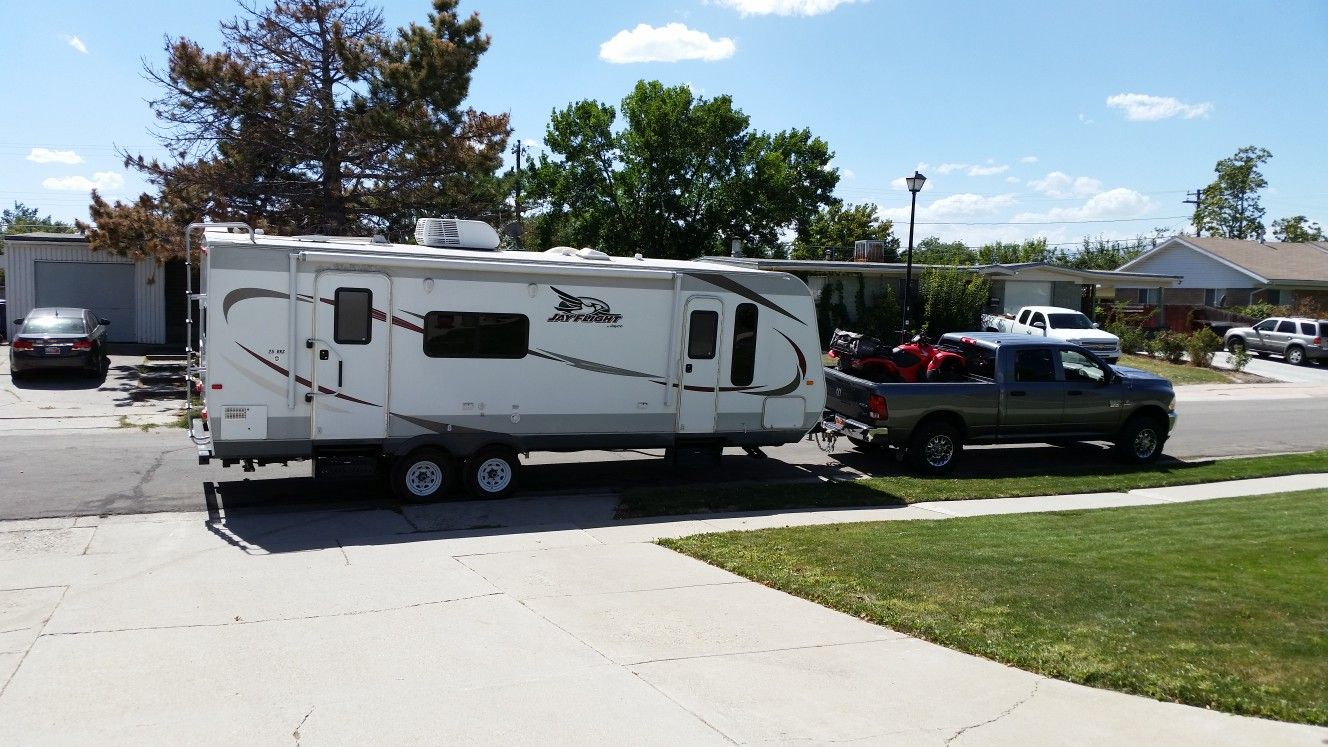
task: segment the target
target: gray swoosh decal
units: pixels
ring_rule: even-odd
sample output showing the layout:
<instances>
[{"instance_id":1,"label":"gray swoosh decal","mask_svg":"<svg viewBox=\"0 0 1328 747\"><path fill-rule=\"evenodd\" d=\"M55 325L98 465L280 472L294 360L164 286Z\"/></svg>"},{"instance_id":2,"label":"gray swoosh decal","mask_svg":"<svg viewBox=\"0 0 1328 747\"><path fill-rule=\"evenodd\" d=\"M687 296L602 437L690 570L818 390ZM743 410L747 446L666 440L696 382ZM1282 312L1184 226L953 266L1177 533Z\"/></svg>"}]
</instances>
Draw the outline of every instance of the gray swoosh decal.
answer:
<instances>
[{"instance_id":1,"label":"gray swoosh decal","mask_svg":"<svg viewBox=\"0 0 1328 747\"><path fill-rule=\"evenodd\" d=\"M223 317L228 319L229 308L240 301L255 298L267 298L286 299L290 296L284 292L258 288L238 288L227 293L223 300L222 307Z\"/></svg>"},{"instance_id":2,"label":"gray swoosh decal","mask_svg":"<svg viewBox=\"0 0 1328 747\"><path fill-rule=\"evenodd\" d=\"M451 432L456 433L485 434L491 434L497 432L466 427L428 419L405 415L393 412L392 416L423 428L439 433Z\"/></svg>"},{"instance_id":3,"label":"gray swoosh decal","mask_svg":"<svg viewBox=\"0 0 1328 747\"><path fill-rule=\"evenodd\" d=\"M804 325L806 322L779 306L727 276L715 273L684 273L689 276L734 293L777 312Z\"/></svg>"},{"instance_id":4,"label":"gray swoosh decal","mask_svg":"<svg viewBox=\"0 0 1328 747\"><path fill-rule=\"evenodd\" d=\"M560 361L581 369L599 373L621 376L644 378L658 378L659 374L652 374L629 370L559 354L547 351L531 350L531 353L541 357Z\"/></svg>"}]
</instances>

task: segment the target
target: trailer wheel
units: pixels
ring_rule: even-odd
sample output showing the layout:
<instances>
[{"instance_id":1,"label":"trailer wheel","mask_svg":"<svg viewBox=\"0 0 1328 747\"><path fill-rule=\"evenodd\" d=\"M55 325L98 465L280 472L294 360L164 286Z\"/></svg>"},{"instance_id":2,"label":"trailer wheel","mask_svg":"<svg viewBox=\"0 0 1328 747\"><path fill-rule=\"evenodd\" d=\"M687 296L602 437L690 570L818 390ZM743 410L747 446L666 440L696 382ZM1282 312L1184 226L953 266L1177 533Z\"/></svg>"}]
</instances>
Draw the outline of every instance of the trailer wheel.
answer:
<instances>
[{"instance_id":1,"label":"trailer wheel","mask_svg":"<svg viewBox=\"0 0 1328 747\"><path fill-rule=\"evenodd\" d=\"M402 500L412 502L430 502L442 498L446 493L455 471L455 465L452 459L446 452L436 448L421 448L393 461L391 472L391 482L394 493Z\"/></svg>"},{"instance_id":2,"label":"trailer wheel","mask_svg":"<svg viewBox=\"0 0 1328 747\"><path fill-rule=\"evenodd\" d=\"M908 459L913 468L925 475L938 475L946 473L952 469L962 450L962 440L956 428L943 420L933 420L926 423L914 433L906 453Z\"/></svg>"},{"instance_id":3,"label":"trailer wheel","mask_svg":"<svg viewBox=\"0 0 1328 747\"><path fill-rule=\"evenodd\" d=\"M467 488L473 496L490 499L497 499L506 497L515 489L520 471L520 463L516 452L506 446L491 446L479 450L466 461L465 474Z\"/></svg>"}]
</instances>

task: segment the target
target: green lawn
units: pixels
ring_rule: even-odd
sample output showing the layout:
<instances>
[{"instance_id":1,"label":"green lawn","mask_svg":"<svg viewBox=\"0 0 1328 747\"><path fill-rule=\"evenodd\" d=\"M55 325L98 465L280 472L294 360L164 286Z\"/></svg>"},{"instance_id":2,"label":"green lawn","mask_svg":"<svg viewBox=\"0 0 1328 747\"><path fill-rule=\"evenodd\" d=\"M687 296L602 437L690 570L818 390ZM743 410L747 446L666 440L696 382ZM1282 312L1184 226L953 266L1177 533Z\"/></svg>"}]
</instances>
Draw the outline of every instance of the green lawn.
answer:
<instances>
[{"instance_id":1,"label":"green lawn","mask_svg":"<svg viewBox=\"0 0 1328 747\"><path fill-rule=\"evenodd\" d=\"M1060 679L1231 712L1315 724L1328 722L1328 489L1268 496L1149 507L945 520L837 525L692 536L663 544L765 584L927 640Z\"/></svg>"},{"instance_id":2,"label":"green lawn","mask_svg":"<svg viewBox=\"0 0 1328 747\"><path fill-rule=\"evenodd\" d=\"M1217 369L1197 367L1185 364L1175 365L1162 360L1140 355L1126 354L1119 360L1119 364L1155 373L1168 379L1175 385L1196 384L1232 384L1235 380L1227 373Z\"/></svg>"},{"instance_id":3,"label":"green lawn","mask_svg":"<svg viewBox=\"0 0 1328 747\"><path fill-rule=\"evenodd\" d=\"M789 483L762 485L709 485L631 489L623 494L618 509L618 518L791 508L836 508L964 499L1127 491L1133 489L1328 471L1328 451L1299 454L1188 462L1166 460L1150 466L1129 466L1109 461L1105 456L1075 459L1069 454L1052 462L1042 459L1008 460L998 470L972 469L958 477L934 478L902 474L835 483Z\"/></svg>"}]
</instances>

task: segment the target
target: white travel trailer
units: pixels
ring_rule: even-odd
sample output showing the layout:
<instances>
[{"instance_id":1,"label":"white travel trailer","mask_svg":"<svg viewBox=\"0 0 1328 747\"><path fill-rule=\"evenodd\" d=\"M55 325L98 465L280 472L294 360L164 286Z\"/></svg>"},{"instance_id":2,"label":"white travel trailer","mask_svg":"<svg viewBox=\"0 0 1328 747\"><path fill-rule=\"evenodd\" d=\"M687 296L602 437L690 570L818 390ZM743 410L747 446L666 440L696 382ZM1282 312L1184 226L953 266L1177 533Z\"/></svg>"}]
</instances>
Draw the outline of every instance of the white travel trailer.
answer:
<instances>
[{"instance_id":1,"label":"white travel trailer","mask_svg":"<svg viewBox=\"0 0 1328 747\"><path fill-rule=\"evenodd\" d=\"M381 469L404 500L433 500L454 489L460 476L473 494L497 497L512 491L520 468L517 454L537 450L660 448L715 454L724 446L760 447L797 441L818 421L826 398L813 301L807 286L792 275L708 263L609 256L596 250L561 247L543 252L498 251L498 235L483 222L422 218L415 233L420 245L395 245L380 239L257 236L241 224L202 224L202 291L194 296L202 332L192 373L201 383L206 415L192 430L202 462L214 457L230 467L314 459L316 476Z\"/></svg>"}]
</instances>

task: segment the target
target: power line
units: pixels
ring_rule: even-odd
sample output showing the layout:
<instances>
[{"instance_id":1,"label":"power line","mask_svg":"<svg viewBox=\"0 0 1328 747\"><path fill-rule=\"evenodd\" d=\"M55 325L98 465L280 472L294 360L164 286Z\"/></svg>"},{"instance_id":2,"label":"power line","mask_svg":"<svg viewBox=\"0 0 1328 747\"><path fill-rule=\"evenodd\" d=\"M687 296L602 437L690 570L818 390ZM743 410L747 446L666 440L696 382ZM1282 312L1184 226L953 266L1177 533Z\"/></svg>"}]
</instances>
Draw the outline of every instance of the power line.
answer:
<instances>
[{"instance_id":1,"label":"power line","mask_svg":"<svg viewBox=\"0 0 1328 747\"><path fill-rule=\"evenodd\" d=\"M916 222L916 225L949 226L993 226L1016 225L1058 225L1137 222L1146 221L1155 221L1187 219L1191 216L1169 216L1115 219L1068 220L1058 221L1053 220L1045 221L1001 221L979 222L958 222L954 221L936 222Z\"/></svg>"}]
</instances>

